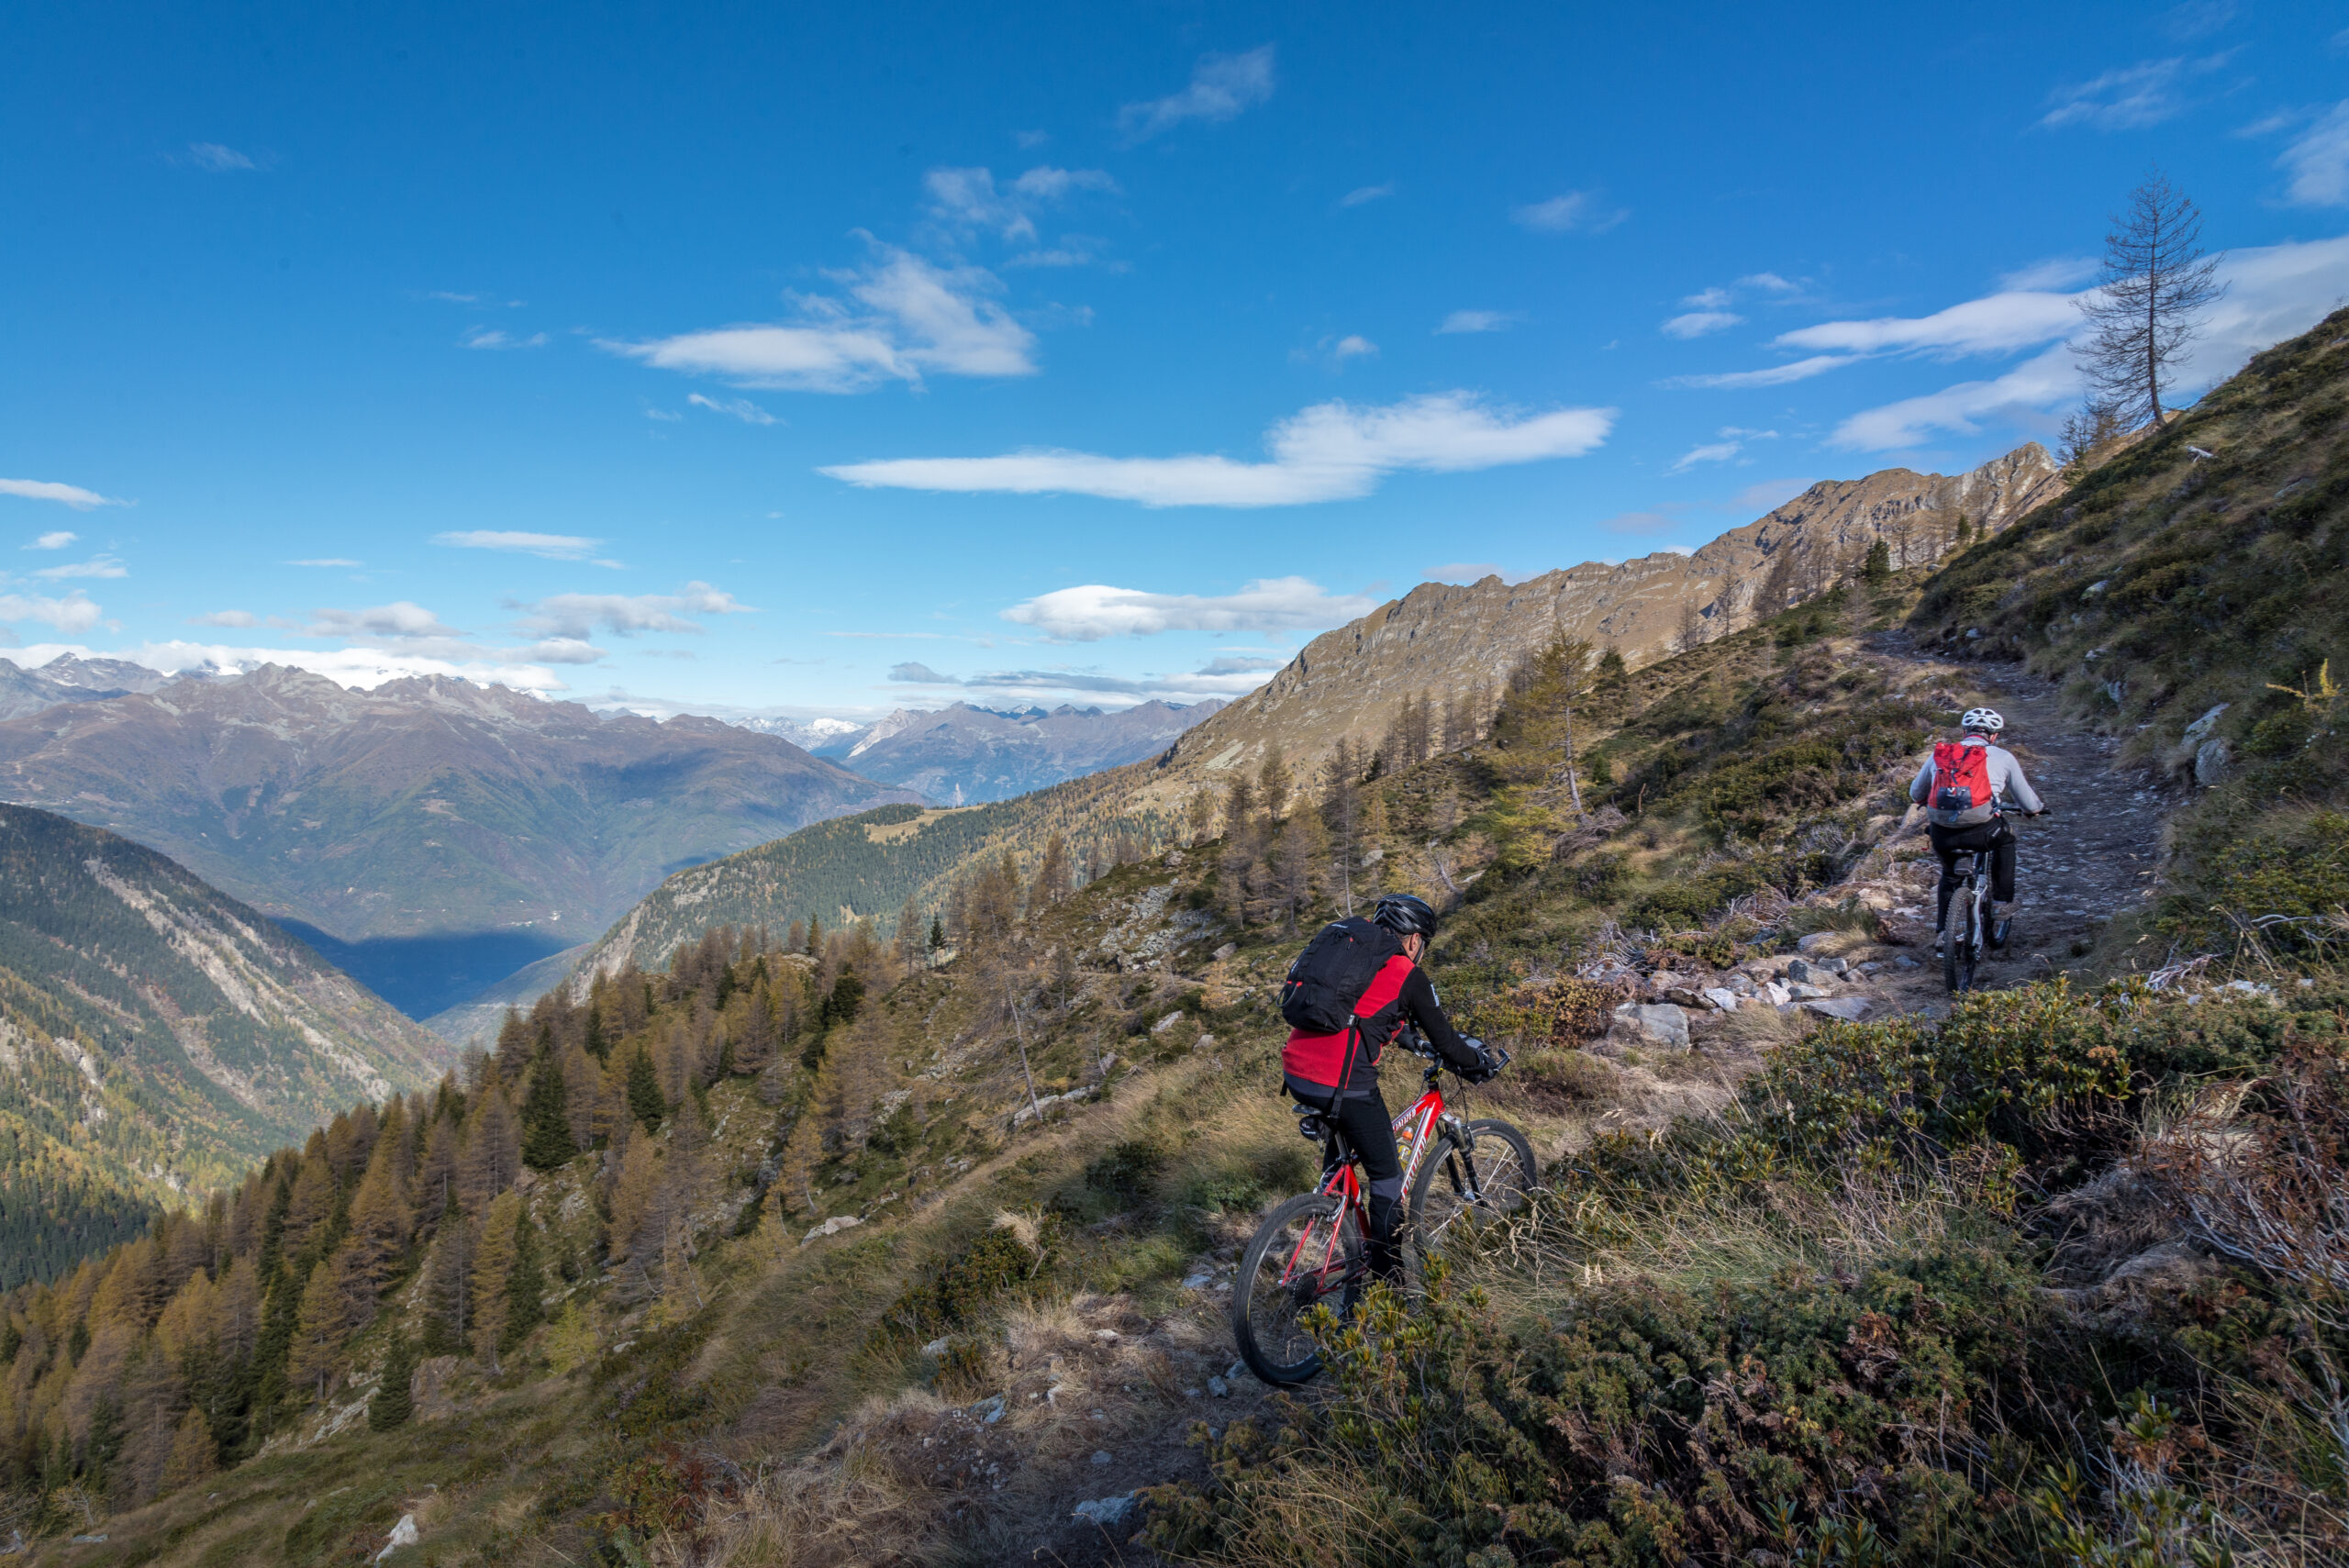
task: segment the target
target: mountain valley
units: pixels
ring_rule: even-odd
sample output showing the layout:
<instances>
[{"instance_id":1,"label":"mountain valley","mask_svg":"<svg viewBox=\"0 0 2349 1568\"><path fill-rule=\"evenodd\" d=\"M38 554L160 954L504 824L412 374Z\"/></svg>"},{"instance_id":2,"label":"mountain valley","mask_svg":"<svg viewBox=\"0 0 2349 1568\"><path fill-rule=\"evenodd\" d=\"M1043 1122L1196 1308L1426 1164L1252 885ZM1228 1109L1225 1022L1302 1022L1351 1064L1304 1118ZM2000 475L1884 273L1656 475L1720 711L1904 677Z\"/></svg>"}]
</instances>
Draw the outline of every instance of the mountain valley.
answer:
<instances>
[{"instance_id":1,"label":"mountain valley","mask_svg":"<svg viewBox=\"0 0 2349 1568\"><path fill-rule=\"evenodd\" d=\"M0 1302L0 1483L33 1563L189 1568L249 1560L837 1567L880 1562L1970 1562L2039 1568L2128 1562L2328 1563L2344 1560L2337 1201L2348 1173L2346 753L2327 662L2349 572L2349 309L2133 441L2109 443L2021 515L1903 568L1879 555L1679 651L1612 661L1563 627L1498 678L1481 718L1297 783L1276 759L1220 767L1219 820L1152 811L1148 762L959 812L900 804L824 823L672 879L461 1075L352 1109L205 1209ZM1543 1172L1522 1202L1448 1232L1402 1295L1374 1285L1317 1333L1327 1370L1283 1401L1236 1367L1229 1323L1248 1238L1318 1167L1279 1094L1277 984L1305 929L1386 889L1419 892L1445 910L1430 963L1463 1027L1512 1051L1506 1073L1446 1097L1526 1130ZM1933 857L1905 789L1930 741L1979 701L2009 702L2059 816L2027 837L2015 943L1978 994L1939 995L1926 969ZM944 889L941 951L888 918L903 887ZM1418 1079L1399 1056L1383 1073L1393 1102Z\"/></svg>"},{"instance_id":2,"label":"mountain valley","mask_svg":"<svg viewBox=\"0 0 2349 1568\"><path fill-rule=\"evenodd\" d=\"M103 700L61 701L0 724L0 795L106 828L155 848L313 941L327 956L414 1018L440 1012L511 973L603 929L667 873L844 812L916 797L811 757L790 742L704 718L601 717L583 706L442 677L401 679L362 693L306 673L270 665L238 677L183 680Z\"/></svg>"}]
</instances>

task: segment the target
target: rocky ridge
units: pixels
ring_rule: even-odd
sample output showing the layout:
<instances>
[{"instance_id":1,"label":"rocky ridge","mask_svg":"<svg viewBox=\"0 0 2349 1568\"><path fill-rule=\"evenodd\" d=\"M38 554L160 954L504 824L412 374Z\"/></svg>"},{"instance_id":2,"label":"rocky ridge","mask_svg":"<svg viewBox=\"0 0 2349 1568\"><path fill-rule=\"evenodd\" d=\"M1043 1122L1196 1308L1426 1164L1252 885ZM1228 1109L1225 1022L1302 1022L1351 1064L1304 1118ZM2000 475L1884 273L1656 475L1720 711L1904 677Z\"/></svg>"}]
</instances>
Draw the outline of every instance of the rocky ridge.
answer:
<instances>
[{"instance_id":1,"label":"rocky ridge","mask_svg":"<svg viewBox=\"0 0 2349 1568\"><path fill-rule=\"evenodd\" d=\"M1268 742L1282 744L1291 766L1308 777L1343 737L1375 745L1409 699L1455 700L1497 687L1520 661L1556 632L1617 650L1633 668L1658 662L1685 645L1711 640L1754 619L1757 602L1773 586L1798 599L1823 591L1882 539L1897 569L1934 561L1953 546L1958 516L1981 533L1998 533L2061 487L2055 463L2043 448L2032 442L1960 475L1922 474L1897 468L1849 481L1822 481L1755 521L1720 536L1687 556L1664 551L1618 563L1590 562L1512 584L1492 575L1470 585L1427 583L1350 624L1316 639L1269 682L1184 737L1141 797L1162 807L1260 762Z\"/></svg>"}]
</instances>

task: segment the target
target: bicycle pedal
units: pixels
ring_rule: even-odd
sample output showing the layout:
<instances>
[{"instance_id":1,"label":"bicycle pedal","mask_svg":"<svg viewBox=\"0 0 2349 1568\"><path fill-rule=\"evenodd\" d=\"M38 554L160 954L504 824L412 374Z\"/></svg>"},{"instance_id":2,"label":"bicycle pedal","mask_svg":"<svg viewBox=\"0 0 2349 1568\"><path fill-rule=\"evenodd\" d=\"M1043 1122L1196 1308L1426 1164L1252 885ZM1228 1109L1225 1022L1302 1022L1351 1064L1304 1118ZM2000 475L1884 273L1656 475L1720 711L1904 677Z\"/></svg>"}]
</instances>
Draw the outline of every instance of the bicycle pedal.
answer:
<instances>
[{"instance_id":1,"label":"bicycle pedal","mask_svg":"<svg viewBox=\"0 0 2349 1568\"><path fill-rule=\"evenodd\" d=\"M1993 951L2003 950L2007 947L2012 923L2011 918L1997 920L1992 927L1988 945Z\"/></svg>"}]
</instances>

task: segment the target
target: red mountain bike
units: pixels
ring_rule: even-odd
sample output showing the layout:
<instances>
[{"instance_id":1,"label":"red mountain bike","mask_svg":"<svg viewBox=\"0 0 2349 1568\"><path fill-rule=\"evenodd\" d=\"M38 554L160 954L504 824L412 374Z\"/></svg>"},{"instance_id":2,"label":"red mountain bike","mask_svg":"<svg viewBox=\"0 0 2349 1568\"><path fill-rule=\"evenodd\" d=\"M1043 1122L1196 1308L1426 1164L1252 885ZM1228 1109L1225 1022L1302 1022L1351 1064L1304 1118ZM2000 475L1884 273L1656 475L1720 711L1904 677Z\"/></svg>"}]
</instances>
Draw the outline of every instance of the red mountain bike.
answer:
<instances>
[{"instance_id":1,"label":"red mountain bike","mask_svg":"<svg viewBox=\"0 0 2349 1568\"><path fill-rule=\"evenodd\" d=\"M1250 1240L1233 1289L1232 1316L1236 1344L1246 1364L1264 1382L1277 1385L1303 1384L1321 1370L1320 1357L1301 1319L1314 1306L1326 1302L1341 1316L1353 1308L1368 1283L1366 1200L1356 1153L1337 1128L1325 1118L1300 1106L1298 1131L1323 1143L1323 1177L1316 1192L1290 1198L1275 1209ZM1497 1118L1464 1121L1448 1109L1438 1085L1442 1064L1432 1060L1423 1072L1424 1095L1394 1120L1408 1204L1400 1220L1408 1266L1417 1275L1428 1253L1441 1244L1525 1209L1537 1171L1531 1146L1520 1130ZM1428 1056L1408 1036L1396 1043Z\"/></svg>"}]
</instances>

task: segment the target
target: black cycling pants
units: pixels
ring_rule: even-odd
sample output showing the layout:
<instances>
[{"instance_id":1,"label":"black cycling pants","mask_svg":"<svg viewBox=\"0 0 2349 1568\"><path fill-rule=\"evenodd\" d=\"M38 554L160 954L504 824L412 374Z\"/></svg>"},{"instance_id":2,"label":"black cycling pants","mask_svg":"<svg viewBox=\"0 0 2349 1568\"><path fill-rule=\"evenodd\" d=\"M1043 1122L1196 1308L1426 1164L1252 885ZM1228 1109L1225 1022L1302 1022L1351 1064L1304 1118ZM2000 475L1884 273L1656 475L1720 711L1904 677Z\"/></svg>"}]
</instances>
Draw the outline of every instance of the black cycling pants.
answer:
<instances>
[{"instance_id":1,"label":"black cycling pants","mask_svg":"<svg viewBox=\"0 0 2349 1568\"><path fill-rule=\"evenodd\" d=\"M1992 898L1998 902L2011 902L2015 895L2017 840L2002 815L1984 824L1959 828L1928 825L1929 841L1940 860L1942 873L1938 892L1936 931L1945 930L1950 902L1958 884L1956 866L1962 855L1982 851L1991 852Z\"/></svg>"},{"instance_id":2,"label":"black cycling pants","mask_svg":"<svg viewBox=\"0 0 2349 1568\"><path fill-rule=\"evenodd\" d=\"M1341 1097L1334 1114L1329 1110L1328 1090L1290 1077L1288 1089L1297 1099L1330 1119L1357 1155L1367 1184L1367 1210L1375 1241L1390 1236L1402 1199L1402 1169L1389 1111L1378 1088Z\"/></svg>"}]
</instances>

